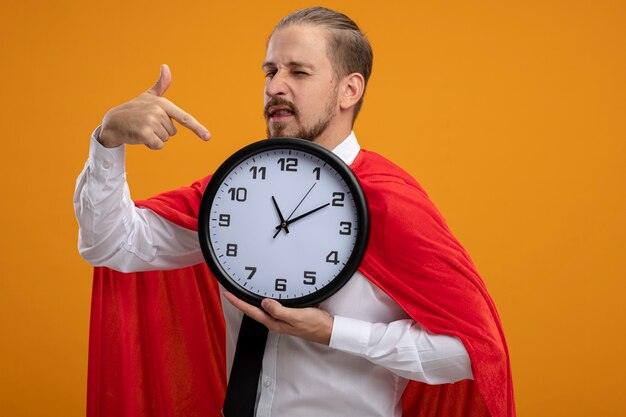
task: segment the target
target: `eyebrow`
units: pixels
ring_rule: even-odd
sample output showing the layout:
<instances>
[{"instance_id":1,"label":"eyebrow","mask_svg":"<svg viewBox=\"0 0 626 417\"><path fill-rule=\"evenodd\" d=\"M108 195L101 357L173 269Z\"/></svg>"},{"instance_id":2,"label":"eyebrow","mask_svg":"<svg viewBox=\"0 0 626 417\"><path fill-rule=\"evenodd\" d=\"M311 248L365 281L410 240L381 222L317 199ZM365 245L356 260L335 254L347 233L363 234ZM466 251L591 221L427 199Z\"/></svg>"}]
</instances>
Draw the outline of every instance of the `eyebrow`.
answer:
<instances>
[{"instance_id":1,"label":"eyebrow","mask_svg":"<svg viewBox=\"0 0 626 417\"><path fill-rule=\"evenodd\" d=\"M300 68L314 69L314 65L305 63L298 61L290 61L286 66L291 68L295 67ZM264 69L268 67L274 67L278 66L273 62L271 61L267 61L262 64L262 69Z\"/></svg>"}]
</instances>

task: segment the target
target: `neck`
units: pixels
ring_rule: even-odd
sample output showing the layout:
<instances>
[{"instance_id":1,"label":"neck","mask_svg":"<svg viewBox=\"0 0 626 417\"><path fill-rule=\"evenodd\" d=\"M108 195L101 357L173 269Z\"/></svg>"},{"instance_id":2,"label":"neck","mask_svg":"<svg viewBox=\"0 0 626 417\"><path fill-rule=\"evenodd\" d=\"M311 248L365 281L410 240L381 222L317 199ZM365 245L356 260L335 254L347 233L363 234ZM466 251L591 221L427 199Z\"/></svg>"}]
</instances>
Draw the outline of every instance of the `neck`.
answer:
<instances>
[{"instance_id":1,"label":"neck","mask_svg":"<svg viewBox=\"0 0 626 417\"><path fill-rule=\"evenodd\" d=\"M317 137L313 141L313 142L330 150L332 150L344 140L351 133L352 129L352 119L347 120L347 119L339 123L332 124L326 129Z\"/></svg>"}]
</instances>

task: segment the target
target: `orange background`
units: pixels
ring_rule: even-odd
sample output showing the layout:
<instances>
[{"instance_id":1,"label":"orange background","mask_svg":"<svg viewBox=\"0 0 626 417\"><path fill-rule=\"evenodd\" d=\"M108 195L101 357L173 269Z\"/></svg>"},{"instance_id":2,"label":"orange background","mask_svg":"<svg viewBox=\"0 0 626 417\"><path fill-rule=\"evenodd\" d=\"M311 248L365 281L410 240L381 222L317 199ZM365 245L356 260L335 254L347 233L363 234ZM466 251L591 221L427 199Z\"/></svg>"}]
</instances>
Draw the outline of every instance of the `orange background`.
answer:
<instances>
[{"instance_id":1,"label":"orange background","mask_svg":"<svg viewBox=\"0 0 626 417\"><path fill-rule=\"evenodd\" d=\"M499 308L510 348L519 416L626 416L625 303L626 199L626 5L618 1L437 2L388 0L384 2L329 1L325 4L353 16L369 36L375 51L374 71L356 132L363 147L381 152L411 172L428 191L474 259ZM133 97L153 84L161 62L170 64L174 81L166 96L202 121L214 135L208 144L183 131L160 153L139 146L128 150L129 180L135 199L191 182L213 170L225 157L248 142L263 137L262 102L263 75L261 71L266 36L280 17L309 3L299 1L243 2L188 1L182 2L114 0L108 2L3 0L0 18L0 131L2 135L0 190L0 416L79 416L84 414L91 270L76 251L77 228L71 204L75 179L87 158L89 137L107 109Z\"/></svg>"}]
</instances>

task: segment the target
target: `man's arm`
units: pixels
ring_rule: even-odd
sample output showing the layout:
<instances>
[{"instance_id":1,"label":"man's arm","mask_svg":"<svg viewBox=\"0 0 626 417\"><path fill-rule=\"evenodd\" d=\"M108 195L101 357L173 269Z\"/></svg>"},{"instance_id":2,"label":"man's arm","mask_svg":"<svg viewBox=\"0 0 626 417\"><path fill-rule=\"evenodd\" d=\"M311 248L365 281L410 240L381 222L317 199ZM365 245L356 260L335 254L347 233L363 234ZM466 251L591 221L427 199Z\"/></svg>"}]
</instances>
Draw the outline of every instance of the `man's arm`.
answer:
<instances>
[{"instance_id":1,"label":"man's arm","mask_svg":"<svg viewBox=\"0 0 626 417\"><path fill-rule=\"evenodd\" d=\"M123 272L133 272L160 269L173 269L203 262L196 232L185 229L160 217L150 210L136 207L131 198L124 169L124 146L111 149L104 148L95 138L98 128L91 140L90 155L85 167L77 180L74 201L75 212L79 225L78 249L82 257L95 266L104 266Z\"/></svg>"},{"instance_id":2,"label":"man's arm","mask_svg":"<svg viewBox=\"0 0 626 417\"><path fill-rule=\"evenodd\" d=\"M365 358L374 364L384 367L405 378L431 384L451 383L465 379L473 379L470 358L462 342L457 338L445 335L436 335L428 332L416 322L410 319L399 320L388 323L372 323L339 316L332 316L327 312L318 308L288 308L281 305L278 301L270 299L262 300L262 310L245 302L226 292L225 298L244 313L268 327L270 331L296 336Z\"/></svg>"},{"instance_id":3,"label":"man's arm","mask_svg":"<svg viewBox=\"0 0 626 417\"><path fill-rule=\"evenodd\" d=\"M162 65L159 79L151 89L126 103L109 110L103 120L103 124L94 133L91 140L89 158L77 181L74 198L75 213L79 223L79 251L84 258L94 265L105 266L125 272L160 269L172 269L199 263L203 260L196 233L178 226L158 216L150 210L135 207L130 196L125 173L125 144L143 144L152 149L161 149L170 136L177 132L172 120L176 120L204 139L208 139L209 132L191 116L161 96L171 84L171 74L167 65Z\"/></svg>"},{"instance_id":4,"label":"man's arm","mask_svg":"<svg viewBox=\"0 0 626 417\"><path fill-rule=\"evenodd\" d=\"M418 323L411 319L400 320L389 323L372 323L345 317L335 316L330 343L330 347L368 359L373 363L384 367L405 378L431 384L453 383L465 379L473 379L470 358L463 344L458 338L446 335L431 334Z\"/></svg>"}]
</instances>

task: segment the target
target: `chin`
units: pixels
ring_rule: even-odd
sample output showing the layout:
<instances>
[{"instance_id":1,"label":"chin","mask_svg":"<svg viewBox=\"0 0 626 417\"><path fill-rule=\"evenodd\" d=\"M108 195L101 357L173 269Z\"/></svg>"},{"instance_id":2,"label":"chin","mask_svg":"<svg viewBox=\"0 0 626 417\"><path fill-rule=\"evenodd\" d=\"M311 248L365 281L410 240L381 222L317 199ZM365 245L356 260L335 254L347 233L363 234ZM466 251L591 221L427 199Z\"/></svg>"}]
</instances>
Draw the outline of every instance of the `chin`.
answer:
<instances>
[{"instance_id":1,"label":"chin","mask_svg":"<svg viewBox=\"0 0 626 417\"><path fill-rule=\"evenodd\" d=\"M285 126L281 124L275 123L273 123L271 129L268 125L266 131L268 139L269 138L290 137L294 137L293 132L288 131L290 130Z\"/></svg>"},{"instance_id":2,"label":"chin","mask_svg":"<svg viewBox=\"0 0 626 417\"><path fill-rule=\"evenodd\" d=\"M285 137L298 138L313 142L317 139L320 135L315 132L309 131L301 127L297 126L288 127L283 124L277 123L272 123L270 128L270 124L267 125L267 138L276 138ZM322 128L320 133L323 132Z\"/></svg>"},{"instance_id":3,"label":"chin","mask_svg":"<svg viewBox=\"0 0 626 417\"><path fill-rule=\"evenodd\" d=\"M272 129L268 123L266 126L266 132L267 138L273 138L280 137L282 134L284 127L280 126L276 126L276 124L275 123Z\"/></svg>"}]
</instances>

